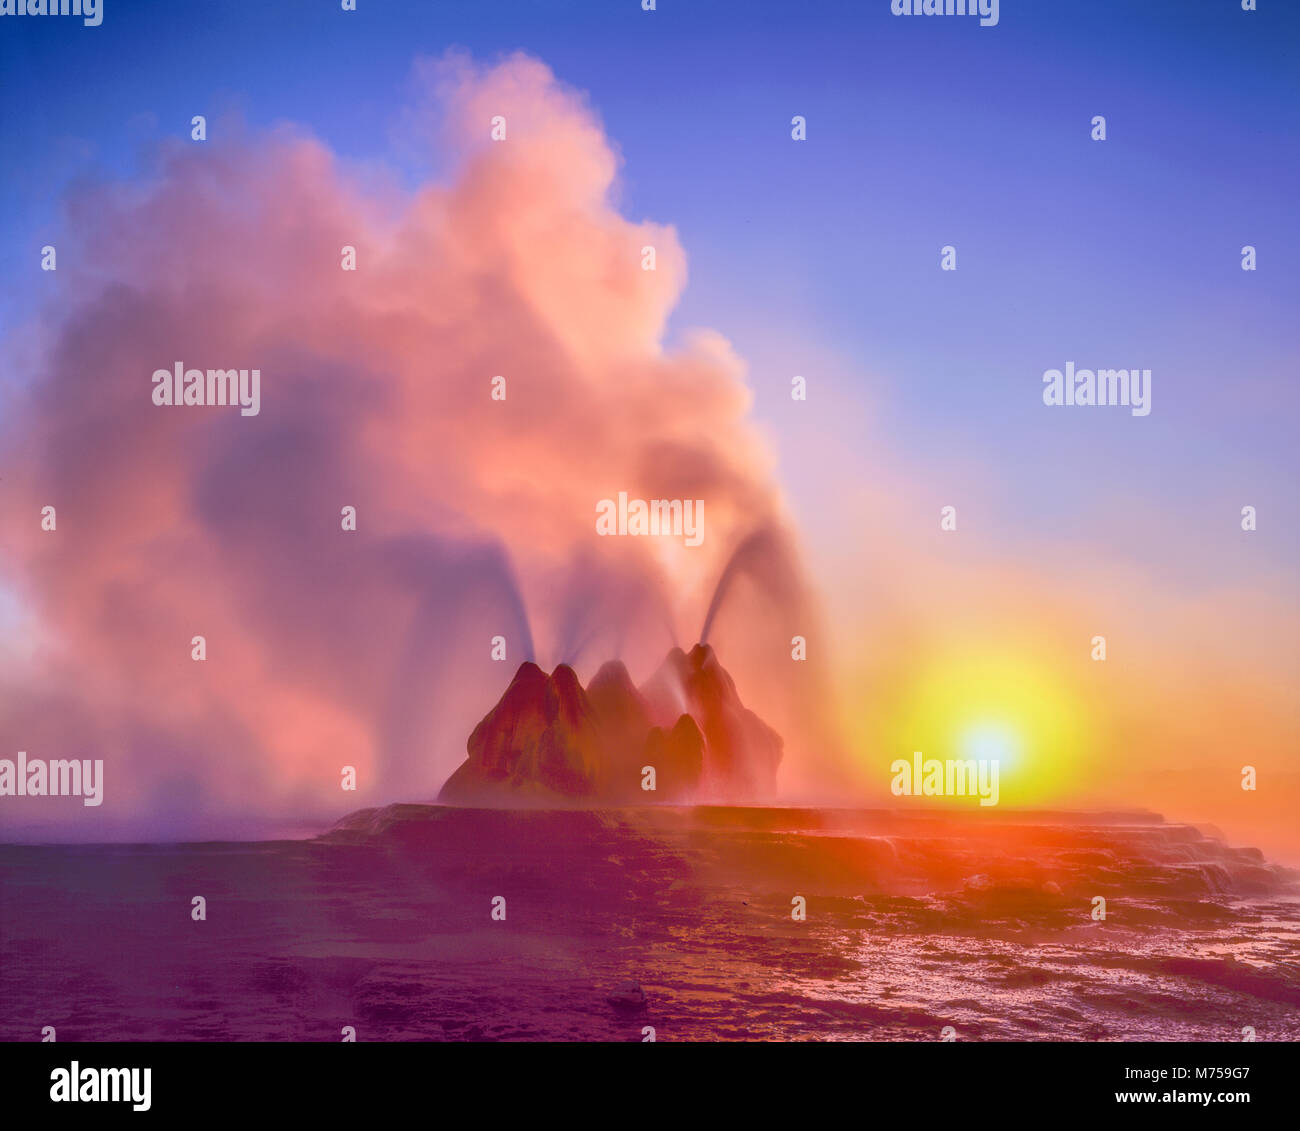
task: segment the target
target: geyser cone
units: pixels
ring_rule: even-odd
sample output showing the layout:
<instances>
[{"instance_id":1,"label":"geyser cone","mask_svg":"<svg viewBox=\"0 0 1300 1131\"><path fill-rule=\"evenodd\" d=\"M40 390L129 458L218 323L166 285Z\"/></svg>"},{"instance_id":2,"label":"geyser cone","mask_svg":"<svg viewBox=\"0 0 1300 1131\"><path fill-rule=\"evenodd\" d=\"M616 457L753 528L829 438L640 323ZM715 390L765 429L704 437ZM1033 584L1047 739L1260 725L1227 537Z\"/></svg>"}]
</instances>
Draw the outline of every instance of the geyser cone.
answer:
<instances>
[{"instance_id":1,"label":"geyser cone","mask_svg":"<svg viewBox=\"0 0 1300 1131\"><path fill-rule=\"evenodd\" d=\"M585 691L572 668L562 664L549 676L531 662L522 665L499 702L474 729L467 744L468 758L443 787L439 799L455 803L495 805L526 798L587 803L684 802L702 796L729 803L772 797L782 752L782 738L742 704L734 682L708 645L696 645L689 654L675 647L640 692L619 660L604 664ZM654 789L646 788L645 766L654 768Z\"/></svg>"},{"instance_id":2,"label":"geyser cone","mask_svg":"<svg viewBox=\"0 0 1300 1131\"><path fill-rule=\"evenodd\" d=\"M466 804L499 804L506 798L588 798L595 795L602 766L601 737L594 711L573 669L561 664L549 677L531 661L521 665L502 698L475 728L467 743L468 757L442 788L440 800Z\"/></svg>"},{"instance_id":3,"label":"geyser cone","mask_svg":"<svg viewBox=\"0 0 1300 1131\"><path fill-rule=\"evenodd\" d=\"M783 739L742 703L734 682L709 644L697 644L688 654L674 648L643 689L657 725L666 727L685 712L699 725L705 744L703 787L723 801L767 799L775 793L776 775L783 753Z\"/></svg>"}]
</instances>

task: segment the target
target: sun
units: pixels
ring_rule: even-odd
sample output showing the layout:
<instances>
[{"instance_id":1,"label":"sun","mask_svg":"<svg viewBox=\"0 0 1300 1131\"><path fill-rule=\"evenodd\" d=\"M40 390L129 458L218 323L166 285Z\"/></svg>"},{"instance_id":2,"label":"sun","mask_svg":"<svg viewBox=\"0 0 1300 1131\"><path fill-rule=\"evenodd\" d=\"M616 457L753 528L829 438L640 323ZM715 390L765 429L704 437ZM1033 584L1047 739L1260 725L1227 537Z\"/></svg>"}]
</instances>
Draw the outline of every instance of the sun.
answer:
<instances>
[{"instance_id":1,"label":"sun","mask_svg":"<svg viewBox=\"0 0 1300 1131\"><path fill-rule=\"evenodd\" d=\"M981 722L967 727L962 733L957 744L956 756L960 758L999 762L1001 772L1013 770L1021 752L1021 739L1011 725L998 722Z\"/></svg>"},{"instance_id":2,"label":"sun","mask_svg":"<svg viewBox=\"0 0 1300 1131\"><path fill-rule=\"evenodd\" d=\"M996 761L999 765L1002 806L1026 806L1057 802L1066 799L1084 771L1083 760L1089 744L1087 713L1069 689L1069 681L1054 676L1053 665L1039 657L1008 652L991 654L976 648L933 656L923 669L906 682L887 731L888 758L906 757L919 750L928 758Z\"/></svg>"}]
</instances>

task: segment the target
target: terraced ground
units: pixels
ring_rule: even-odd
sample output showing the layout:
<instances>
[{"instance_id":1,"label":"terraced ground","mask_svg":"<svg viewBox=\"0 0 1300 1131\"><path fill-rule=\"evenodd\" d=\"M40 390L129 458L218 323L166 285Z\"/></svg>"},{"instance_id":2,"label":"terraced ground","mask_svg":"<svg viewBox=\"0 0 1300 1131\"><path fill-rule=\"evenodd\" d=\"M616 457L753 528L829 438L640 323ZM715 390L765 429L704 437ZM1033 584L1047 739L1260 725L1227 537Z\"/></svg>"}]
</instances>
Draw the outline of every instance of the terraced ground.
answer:
<instances>
[{"instance_id":1,"label":"terraced ground","mask_svg":"<svg viewBox=\"0 0 1300 1131\"><path fill-rule=\"evenodd\" d=\"M649 1026L658 1040L770 1039L937 1040L946 1025L962 1040L1241 1040L1247 1026L1262 1040L1300 1040L1300 892L1295 874L1187 826L1167 824L1150 814L939 814L732 808L508 811L405 805L357 813L315 840L179 845L0 847L0 1039L35 1040L52 1024L60 1039L335 1040L351 1024L361 1040L643 1040ZM629 980L643 988L644 1007L608 1000ZM207 899L206 921L190 918L194 895ZM496 896L505 897L505 920L490 917ZM1096 896L1106 899L1106 920L1093 919ZM792 918L797 896L806 903L806 920Z\"/></svg>"}]
</instances>

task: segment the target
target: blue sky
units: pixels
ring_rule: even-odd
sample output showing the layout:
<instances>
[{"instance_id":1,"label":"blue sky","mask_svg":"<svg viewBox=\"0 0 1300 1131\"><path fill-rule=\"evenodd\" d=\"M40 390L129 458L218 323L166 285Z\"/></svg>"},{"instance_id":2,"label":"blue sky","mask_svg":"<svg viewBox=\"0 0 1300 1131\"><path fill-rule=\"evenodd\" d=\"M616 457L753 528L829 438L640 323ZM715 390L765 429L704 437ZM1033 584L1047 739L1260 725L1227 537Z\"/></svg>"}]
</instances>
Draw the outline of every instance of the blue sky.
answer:
<instances>
[{"instance_id":1,"label":"blue sky","mask_svg":"<svg viewBox=\"0 0 1300 1131\"><path fill-rule=\"evenodd\" d=\"M1087 458L1120 483L1139 479L1180 499L1248 489L1274 510L1293 506L1297 281L1298 6L1265 0L1254 14L1227 0L1152 3L1004 0L996 28L962 17L892 17L887 0L796 3L665 0L650 14L634 0L456 0L416 4L361 0L355 13L327 0L188 4L106 0L102 27L51 17L6 18L0 25L0 64L7 92L0 115L0 269L5 279L3 329L32 309L45 281L28 274L43 242L57 242L59 202L81 175L130 175L151 139L187 133L190 116L238 109L253 124L301 122L345 158L399 164L406 158L395 143L414 58L462 46L480 59L522 48L587 94L624 156L622 207L626 215L676 224L690 261L690 282L672 326L713 326L750 362L757 409L779 435L789 373L839 358L827 376L870 405L876 424L922 462L959 453L1019 490L1058 469L1051 507L1070 497L1071 469ZM1039 375L1070 359L1081 365L1153 368L1155 412L1140 422L1118 413L1043 416ZM1259 247L1259 272L1239 270L1239 248ZM938 271L939 248L958 248L958 272ZM790 141L791 115L808 118L808 142ZM1107 116L1109 140L1089 139L1092 115Z\"/></svg>"}]
</instances>

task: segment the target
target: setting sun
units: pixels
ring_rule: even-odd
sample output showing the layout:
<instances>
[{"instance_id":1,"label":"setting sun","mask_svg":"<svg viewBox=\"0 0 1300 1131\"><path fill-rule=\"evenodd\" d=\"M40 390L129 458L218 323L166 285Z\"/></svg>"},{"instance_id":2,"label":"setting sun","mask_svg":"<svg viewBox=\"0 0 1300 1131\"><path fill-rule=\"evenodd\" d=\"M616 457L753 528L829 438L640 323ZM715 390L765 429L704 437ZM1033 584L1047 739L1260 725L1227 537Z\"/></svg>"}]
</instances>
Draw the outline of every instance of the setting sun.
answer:
<instances>
[{"instance_id":1,"label":"setting sun","mask_svg":"<svg viewBox=\"0 0 1300 1131\"><path fill-rule=\"evenodd\" d=\"M891 733L890 758L910 755L914 750L942 760L957 758L999 762L1004 805L1042 804L1064 795L1071 783L1078 780L1081 759L1089 748L1089 727L1080 704L1061 689L1061 681L1052 680L1050 665L1011 655L989 655L975 650L936 657L903 696Z\"/></svg>"}]
</instances>

